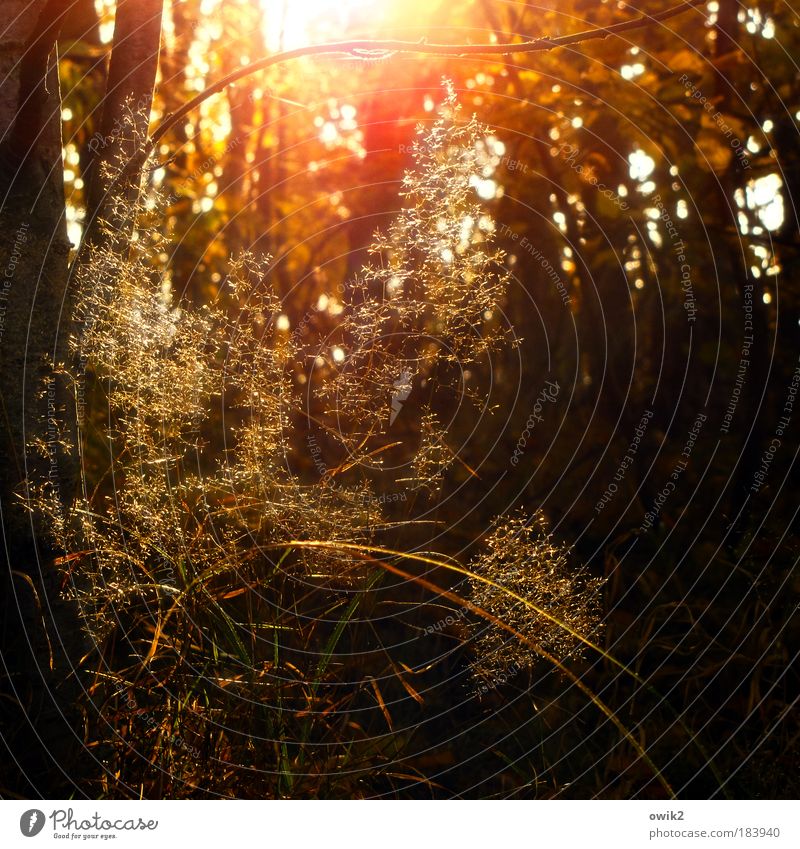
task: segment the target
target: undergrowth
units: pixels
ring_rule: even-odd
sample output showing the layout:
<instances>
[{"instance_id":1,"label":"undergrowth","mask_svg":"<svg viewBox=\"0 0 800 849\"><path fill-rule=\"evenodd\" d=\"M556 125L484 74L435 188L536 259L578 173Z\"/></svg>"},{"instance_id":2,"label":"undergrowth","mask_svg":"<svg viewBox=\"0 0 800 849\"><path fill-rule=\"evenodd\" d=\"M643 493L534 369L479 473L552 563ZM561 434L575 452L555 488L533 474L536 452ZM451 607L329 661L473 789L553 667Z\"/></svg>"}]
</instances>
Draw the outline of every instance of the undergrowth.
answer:
<instances>
[{"instance_id":1,"label":"undergrowth","mask_svg":"<svg viewBox=\"0 0 800 849\"><path fill-rule=\"evenodd\" d=\"M444 393L481 405L480 393L467 393L459 374L514 338L499 320L508 283L501 252L493 246L494 224L470 183L492 158L488 128L461 117L451 91L435 124L419 132L402 191L404 207L386 233L377 234L370 263L353 282L333 336L285 326L266 258L246 253L233 257L215 302L198 306L174 299L160 202L152 187L128 216L137 238L123 251L113 236L81 258L75 276L77 312L67 373L74 386L83 480L81 496L66 509L45 484L39 503L54 528L67 593L77 600L93 650L87 655L86 744L102 767L95 792L107 796L367 796L450 792L438 763L427 768L415 742L421 725L462 713L513 675L530 682L542 659L576 683L567 666L589 645L599 648L601 582L573 564L571 554L549 535L539 512L500 517L479 541L457 588L447 581L447 558L388 549L387 534L401 535L416 521L397 492L435 501L443 476L458 459L433 403ZM418 392L417 426L398 449L391 418L411 392ZM427 638L438 621L448 618L463 627L450 650ZM514 786L549 794L559 788L539 789L527 766ZM305 461L311 439L322 447L311 474ZM383 469L384 456L399 449L405 462ZM454 662L473 678L449 681ZM599 697L587 691L587 701L606 711ZM506 776L521 772L512 758Z\"/></svg>"}]
</instances>

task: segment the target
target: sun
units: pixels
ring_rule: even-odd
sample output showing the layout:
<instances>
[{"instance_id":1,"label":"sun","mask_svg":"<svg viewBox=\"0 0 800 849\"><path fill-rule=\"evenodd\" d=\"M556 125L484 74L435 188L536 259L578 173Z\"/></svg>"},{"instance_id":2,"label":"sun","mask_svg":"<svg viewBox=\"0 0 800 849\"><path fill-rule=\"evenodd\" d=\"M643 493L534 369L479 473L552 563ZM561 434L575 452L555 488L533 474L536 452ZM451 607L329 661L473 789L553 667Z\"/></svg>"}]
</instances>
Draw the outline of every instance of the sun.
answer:
<instances>
[{"instance_id":1,"label":"sun","mask_svg":"<svg viewBox=\"0 0 800 849\"><path fill-rule=\"evenodd\" d=\"M264 12L264 26L265 38L268 48L274 51L295 49L309 44L342 39L360 16L375 5L369 0L258 0Z\"/></svg>"}]
</instances>

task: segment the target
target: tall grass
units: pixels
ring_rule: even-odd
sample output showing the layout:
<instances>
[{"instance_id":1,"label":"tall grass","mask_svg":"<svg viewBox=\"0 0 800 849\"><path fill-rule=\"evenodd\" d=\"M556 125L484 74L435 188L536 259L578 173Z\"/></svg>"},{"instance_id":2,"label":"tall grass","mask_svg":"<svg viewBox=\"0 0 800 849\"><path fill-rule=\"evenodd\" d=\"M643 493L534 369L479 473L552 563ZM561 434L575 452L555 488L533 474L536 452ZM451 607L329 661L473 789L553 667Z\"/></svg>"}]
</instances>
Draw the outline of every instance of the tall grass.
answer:
<instances>
[{"instance_id":1,"label":"tall grass","mask_svg":"<svg viewBox=\"0 0 800 849\"><path fill-rule=\"evenodd\" d=\"M570 553L548 534L540 514L501 517L483 536L459 592L399 568L400 553L384 545L389 533L409 540L415 517L400 512L390 495L416 491L433 500L443 476L458 457L436 415L435 398L459 390L458 372L512 339L498 319L508 283L501 252L493 246L494 223L472 188L471 179L496 160L490 131L475 120L461 120L454 95L449 91L437 122L419 132L403 187L404 208L385 234L377 234L371 262L353 282L334 335L323 337L310 322L293 331L280 321L282 304L270 281L268 259L245 253L233 258L215 302L198 306L174 301L158 199L150 188L130 216L138 237L127 252L114 243L89 250L75 276L78 306L68 371L79 407L82 495L66 513L44 485L40 505L52 522L68 593L77 600L94 650L82 663L93 672L86 702L87 745L103 767L96 791L111 796L358 796L449 792L412 752L430 704L451 699L454 707L474 697L448 680L454 662L485 685L544 660L569 678L614 724L668 790L668 786L622 721L567 667L585 647L599 649L601 581L573 565ZM426 626L458 609L466 626L454 650L442 654ZM398 440L391 431L393 410L424 383L413 410L417 423ZM447 582L448 560L404 554ZM384 469L381 460L392 450L404 456L401 472ZM322 447L309 465L308 440Z\"/></svg>"}]
</instances>

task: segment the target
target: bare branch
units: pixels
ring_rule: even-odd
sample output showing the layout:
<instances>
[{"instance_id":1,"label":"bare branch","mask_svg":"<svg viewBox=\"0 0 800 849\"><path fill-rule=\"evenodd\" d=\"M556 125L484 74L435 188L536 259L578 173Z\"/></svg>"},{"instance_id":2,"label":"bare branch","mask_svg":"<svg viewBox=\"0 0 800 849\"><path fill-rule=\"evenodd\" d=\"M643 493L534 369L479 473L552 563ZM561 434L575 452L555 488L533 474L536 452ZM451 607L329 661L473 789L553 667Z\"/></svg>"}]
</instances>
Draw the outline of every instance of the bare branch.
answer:
<instances>
[{"instance_id":1,"label":"bare branch","mask_svg":"<svg viewBox=\"0 0 800 849\"><path fill-rule=\"evenodd\" d=\"M604 39L610 36L646 27L684 13L703 4L707 0L686 0L678 5L653 15L641 14L636 18L611 25L553 38L545 37L514 43L487 43L460 45L390 40L358 40L311 45L271 55L248 64L228 74L209 86L173 113L165 117L152 133L150 145L152 149L164 135L202 102L235 82L265 68L306 56L341 54L366 60L386 58L395 54L423 54L458 57L519 54L549 51L556 48L569 46L591 40Z\"/></svg>"},{"instance_id":2,"label":"bare branch","mask_svg":"<svg viewBox=\"0 0 800 849\"><path fill-rule=\"evenodd\" d=\"M356 40L310 45L267 56L246 65L228 74L209 86L174 112L166 116L155 129L138 157L133 156L114 182L123 179L140 160L153 152L164 135L204 101L234 83L260 70L306 56L343 55L368 60L385 58L397 54L421 54L458 57L521 54L548 51L647 27L679 15L704 4L708 0L686 0L680 4L653 15L643 13L631 20L553 38L547 37L512 43L487 43L460 45L427 43L424 39L417 42L390 40ZM84 238L73 262L73 269L81 261L88 241Z\"/></svg>"}]
</instances>

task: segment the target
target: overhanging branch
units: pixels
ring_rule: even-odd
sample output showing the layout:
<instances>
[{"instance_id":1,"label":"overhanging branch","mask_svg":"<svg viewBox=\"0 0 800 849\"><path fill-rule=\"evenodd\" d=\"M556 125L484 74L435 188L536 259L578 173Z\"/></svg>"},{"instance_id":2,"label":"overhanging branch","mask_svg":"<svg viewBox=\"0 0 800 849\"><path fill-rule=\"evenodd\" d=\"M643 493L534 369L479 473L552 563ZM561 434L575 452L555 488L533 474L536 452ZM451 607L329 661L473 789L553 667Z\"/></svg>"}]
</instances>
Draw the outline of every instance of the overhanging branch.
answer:
<instances>
[{"instance_id":1,"label":"overhanging branch","mask_svg":"<svg viewBox=\"0 0 800 849\"><path fill-rule=\"evenodd\" d=\"M357 40L311 45L274 54L252 62L228 74L209 86L173 113L165 117L152 133L150 143L152 150L166 133L205 100L241 79L266 68L302 57L325 55L343 55L366 60L382 59L395 54L422 54L459 57L521 54L548 51L647 27L676 16L704 4L707 0L686 0L678 5L652 15L642 14L635 18L611 25L553 38L545 37L515 43L489 43L462 45L428 43L424 41L414 42L391 40Z\"/></svg>"},{"instance_id":2,"label":"overhanging branch","mask_svg":"<svg viewBox=\"0 0 800 849\"><path fill-rule=\"evenodd\" d=\"M157 126L147 142L119 173L107 191L115 189L156 147L165 134L204 101L237 81L266 68L306 56L343 55L366 60L382 59L397 54L421 54L460 57L522 54L548 51L648 27L679 15L704 4L708 0L686 0L680 4L652 15L643 13L634 18L605 27L599 27L553 38L547 37L512 43L486 43L462 45L386 40L355 40L311 45L267 56L246 65L228 74L209 86L174 112L166 116ZM91 239L86 232L73 262L73 269L78 266ZM96 219L90 227L99 225Z\"/></svg>"}]
</instances>

